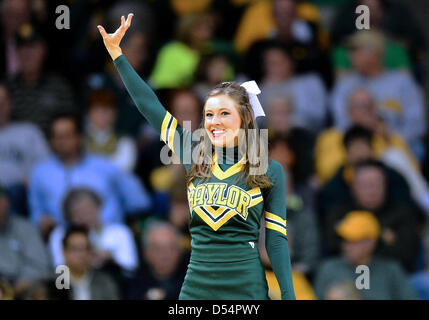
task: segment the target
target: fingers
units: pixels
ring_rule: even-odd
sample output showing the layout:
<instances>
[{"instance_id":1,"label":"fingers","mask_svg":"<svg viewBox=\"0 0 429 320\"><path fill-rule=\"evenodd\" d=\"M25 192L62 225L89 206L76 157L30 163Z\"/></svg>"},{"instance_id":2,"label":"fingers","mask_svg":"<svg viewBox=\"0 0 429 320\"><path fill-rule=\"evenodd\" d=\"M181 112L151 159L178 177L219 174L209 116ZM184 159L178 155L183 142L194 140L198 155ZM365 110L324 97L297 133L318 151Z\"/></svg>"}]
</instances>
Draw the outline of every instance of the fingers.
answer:
<instances>
[{"instance_id":1,"label":"fingers","mask_svg":"<svg viewBox=\"0 0 429 320\"><path fill-rule=\"evenodd\" d=\"M125 23L125 17L123 16L121 16L121 27L124 27Z\"/></svg>"},{"instance_id":2,"label":"fingers","mask_svg":"<svg viewBox=\"0 0 429 320\"><path fill-rule=\"evenodd\" d=\"M131 22L134 15L133 13L129 13L126 22L127 29L131 24Z\"/></svg>"},{"instance_id":3,"label":"fingers","mask_svg":"<svg viewBox=\"0 0 429 320\"><path fill-rule=\"evenodd\" d=\"M104 28L100 25L99 25L96 27L100 30L99 31L103 38L104 38L108 35L107 34Z\"/></svg>"}]
</instances>

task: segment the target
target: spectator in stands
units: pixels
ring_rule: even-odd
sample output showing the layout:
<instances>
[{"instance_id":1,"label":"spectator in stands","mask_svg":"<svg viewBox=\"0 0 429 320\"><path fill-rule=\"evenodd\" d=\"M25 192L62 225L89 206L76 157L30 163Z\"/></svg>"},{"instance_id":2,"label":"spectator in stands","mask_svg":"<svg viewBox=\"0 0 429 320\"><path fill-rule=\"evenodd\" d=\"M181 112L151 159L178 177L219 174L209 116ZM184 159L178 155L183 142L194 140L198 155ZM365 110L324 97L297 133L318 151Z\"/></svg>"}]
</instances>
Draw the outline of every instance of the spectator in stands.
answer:
<instances>
[{"instance_id":1,"label":"spectator in stands","mask_svg":"<svg viewBox=\"0 0 429 320\"><path fill-rule=\"evenodd\" d=\"M274 0L272 3L272 13L270 18L274 21L274 25L261 40L253 43L246 52L246 57L245 66L246 72L251 79L260 79L263 55L266 46L270 46L272 40L278 41L286 46L291 53L291 58L295 63L295 72L298 74L311 71L317 72L321 76L327 87L330 87L332 80L332 74L329 57L327 51L329 42L320 25L305 20L299 17L297 11L299 7L296 0ZM250 29L255 29L255 23L247 24ZM241 37L236 41L246 41L246 37Z\"/></svg>"},{"instance_id":2,"label":"spectator in stands","mask_svg":"<svg viewBox=\"0 0 429 320\"><path fill-rule=\"evenodd\" d=\"M18 122L10 122L10 114L12 106L8 91L5 85L0 83L0 180L0 184L8 194L11 207L11 211L25 215L27 214L27 185L30 174L35 164L44 159L49 155L49 148L44 136L37 127L30 123Z\"/></svg>"},{"instance_id":3,"label":"spectator in stands","mask_svg":"<svg viewBox=\"0 0 429 320\"><path fill-rule=\"evenodd\" d=\"M94 190L101 198L104 204L101 214L101 220L103 224L118 222L124 222L126 214L139 213L150 208L150 199L143 186L134 175L122 171L103 158L93 155L86 154L83 150L81 125L78 118L69 114L58 114L52 119L49 134L53 155L45 161L36 166L32 174L29 191L29 203L32 222L40 228L43 236L47 239L50 232L56 224L63 224L64 220L61 211L61 205L65 195L69 189L78 186L85 186Z\"/></svg>"},{"instance_id":4,"label":"spectator in stands","mask_svg":"<svg viewBox=\"0 0 429 320\"><path fill-rule=\"evenodd\" d=\"M288 95L293 101L293 124L307 129L316 133L322 129L325 123L327 95L324 85L319 76L314 73L309 73L301 75L295 75L294 66L294 62L285 47L279 43L274 43L266 47L263 53L263 66L264 72L260 84L261 89L260 100L268 115L271 111L270 101L278 96Z\"/></svg>"},{"instance_id":5,"label":"spectator in stands","mask_svg":"<svg viewBox=\"0 0 429 320\"><path fill-rule=\"evenodd\" d=\"M84 143L86 152L95 153L108 157L112 163L125 172L132 172L134 168L137 158L137 147L133 139L126 136L119 136L115 131L115 125L117 117L117 103L113 92L105 90L96 90L91 92L88 98L88 121L85 130L85 139Z\"/></svg>"},{"instance_id":6,"label":"spectator in stands","mask_svg":"<svg viewBox=\"0 0 429 320\"><path fill-rule=\"evenodd\" d=\"M364 5L368 7L371 15L369 21L371 30L377 30L391 36L392 40L388 40L386 47L385 64L386 68L393 67L403 67L411 64L412 69L419 80L422 80L422 76L423 70L421 70L422 58L422 52L426 47L426 41L421 28L414 17L410 12L410 8L404 3L388 0L356 0L344 2L346 4L337 11L332 24L331 32L334 43L340 43L356 31L356 15L355 10L357 6ZM412 61L408 61L403 52L405 50ZM393 42L392 39L397 40L397 44Z\"/></svg>"},{"instance_id":7,"label":"spectator in stands","mask_svg":"<svg viewBox=\"0 0 429 320\"><path fill-rule=\"evenodd\" d=\"M143 118L135 106L133 101L129 96L119 75L113 66L111 60L105 67L104 72L93 73L89 74L82 89L82 105L85 106L86 102L85 98L89 95L91 91L106 90L114 92L117 102L118 109L117 112L117 118L115 126L118 134L134 137L138 136L142 128ZM132 66L143 78L147 78L151 68L150 54L149 49L150 39L147 34L140 30L132 29L130 33L125 35L122 41L123 52ZM97 59L101 58L98 54Z\"/></svg>"},{"instance_id":8,"label":"spectator in stands","mask_svg":"<svg viewBox=\"0 0 429 320\"><path fill-rule=\"evenodd\" d=\"M331 103L335 126L345 129L350 123L348 114L347 101L356 87L363 87L371 92L375 100L379 114L385 121L389 129L400 134L409 145L411 149L420 160L424 158L425 151L421 140L426 131L423 96L420 88L408 73L397 71L386 71L383 66L381 58L385 48L385 41L383 35L371 30L361 30L350 39L349 45L352 50L352 58L353 72L337 80L332 92Z\"/></svg>"},{"instance_id":9,"label":"spectator in stands","mask_svg":"<svg viewBox=\"0 0 429 320\"><path fill-rule=\"evenodd\" d=\"M393 132L387 128L383 120L380 118L373 95L366 89L359 87L353 90L349 97L347 105L348 113L350 124L346 129L348 129L353 126L361 126L373 132L372 144L376 158L382 157L385 153L392 149L397 150L403 154L410 166L419 172L419 165L417 160L402 137L397 133ZM342 164L344 164L346 157L346 151L343 144L344 133L345 129L334 127L325 130L318 136L315 149L316 173L321 182L324 183L331 178Z\"/></svg>"},{"instance_id":10,"label":"spectator in stands","mask_svg":"<svg viewBox=\"0 0 429 320\"><path fill-rule=\"evenodd\" d=\"M385 123L378 115L375 104L371 94L366 89L360 88L356 88L350 96L349 107L349 115L352 125L358 125L373 131L372 144L374 155L384 163L399 172L406 180L409 185L414 201L427 213L429 213L429 187L421 173L419 164L417 160L409 149L407 144L399 134L395 133L388 129ZM326 182L345 161L346 153L342 143L343 133L341 129L337 128L331 128L326 130L318 137L315 149L316 159L316 169L318 177L322 183Z\"/></svg>"},{"instance_id":11,"label":"spectator in stands","mask_svg":"<svg viewBox=\"0 0 429 320\"><path fill-rule=\"evenodd\" d=\"M167 105L171 112L177 119L179 124L183 126L185 121L190 121L190 130L193 131L200 127L199 126L201 122L202 112L202 103L199 99L197 95L192 90L186 89L176 90L170 91L168 98Z\"/></svg>"},{"instance_id":12,"label":"spectator in stands","mask_svg":"<svg viewBox=\"0 0 429 320\"><path fill-rule=\"evenodd\" d=\"M361 295L360 297L359 291L356 287L356 283L351 280L341 280L330 284L324 292L324 300L362 300Z\"/></svg>"},{"instance_id":13,"label":"spectator in stands","mask_svg":"<svg viewBox=\"0 0 429 320\"><path fill-rule=\"evenodd\" d=\"M318 213L322 221L327 211L329 211L330 207L340 202L347 202L352 200L351 187L354 175L354 171L353 166L361 161L368 160L375 160L373 141L374 140L372 131L360 126L353 126L345 134L343 138L343 145L346 152L346 156L345 163L339 168L331 179L327 181L320 191L318 199ZM386 180L386 184L387 192L386 196L388 202L392 201L414 208L415 204L411 196L409 186L403 176L387 165L379 164L383 169Z\"/></svg>"},{"instance_id":14,"label":"spectator in stands","mask_svg":"<svg viewBox=\"0 0 429 320\"><path fill-rule=\"evenodd\" d=\"M14 298L14 292L12 287L9 282L4 279L0 279L0 300L13 300Z\"/></svg>"},{"instance_id":15,"label":"spectator in stands","mask_svg":"<svg viewBox=\"0 0 429 320\"><path fill-rule=\"evenodd\" d=\"M87 229L82 227L70 227L66 232L63 241L63 251L66 265L70 271L70 287L71 291L70 296L70 300L116 300L120 299L119 291L115 281L106 274L92 267L92 249Z\"/></svg>"},{"instance_id":16,"label":"spectator in stands","mask_svg":"<svg viewBox=\"0 0 429 320\"><path fill-rule=\"evenodd\" d=\"M44 66L47 53L47 46L44 39L33 26L25 25L21 27L17 36L17 42L19 65L19 73L12 79L8 83L13 104L12 116L13 120L29 121L39 126L40 129L46 132L51 117L60 110L66 112L77 112L73 92L67 81L57 74L47 71Z\"/></svg>"},{"instance_id":17,"label":"spectator in stands","mask_svg":"<svg viewBox=\"0 0 429 320\"><path fill-rule=\"evenodd\" d=\"M1 24L2 26L0 36L0 70L4 71L7 78L12 78L19 72L19 61L17 52L15 35L22 26L30 23L31 13L28 0L4 0L1 4Z\"/></svg>"},{"instance_id":18,"label":"spectator in stands","mask_svg":"<svg viewBox=\"0 0 429 320\"><path fill-rule=\"evenodd\" d=\"M280 113L276 113L273 108L272 112L268 116L268 124L271 131L277 133L269 140L270 156L274 158L285 168L290 172L294 187L294 192L300 196L306 204L313 208L315 201L315 194L312 181L313 171L313 156L312 154L314 142L314 137L304 129L298 127L288 128L290 121L286 121L284 125L288 130L288 132L277 131L276 128L282 126L281 120L286 118L284 110ZM279 100L280 105L283 109L285 106L284 101Z\"/></svg>"},{"instance_id":19,"label":"spectator in stands","mask_svg":"<svg viewBox=\"0 0 429 320\"><path fill-rule=\"evenodd\" d=\"M355 165L351 185L353 200L346 202L339 202L330 209L327 215L326 222L323 227L326 243L333 253L337 252L340 244L338 237L336 237L336 225L348 212L355 211L368 211L374 214L379 221L381 230L380 235L380 240L377 245L375 252L381 256L392 258L401 263L404 269L408 272L414 272L416 268L418 255L421 244L420 243L419 217L418 213L414 208L407 205L405 206L394 199L388 199L387 194L387 184L385 172L383 167L378 161L368 160L359 163Z\"/></svg>"},{"instance_id":20,"label":"spectator in stands","mask_svg":"<svg viewBox=\"0 0 429 320\"><path fill-rule=\"evenodd\" d=\"M146 263L145 269L141 271L135 279L132 279L126 295L127 299L138 300L177 300L178 298L185 273L184 267L181 263L182 255L182 249L180 245L180 234L175 227L168 223L162 222L153 222L148 225L143 237L144 258Z\"/></svg>"},{"instance_id":21,"label":"spectator in stands","mask_svg":"<svg viewBox=\"0 0 429 320\"><path fill-rule=\"evenodd\" d=\"M383 231L383 223L378 221L376 217L371 213L366 211L352 211L342 218L334 230L341 238L341 254L340 256L327 259L319 268L315 281L315 290L319 299L335 298L337 295L332 292L332 286L341 282L358 283L366 286L369 281L369 286L362 290L358 290L358 295L352 294L350 298L360 298L366 300L380 299L387 300L396 300L417 299L418 297L408 282L407 276L400 265L396 261L378 256L375 250L379 238ZM356 277L364 277L365 274L360 274L356 272L356 266L363 265L369 267L368 278L361 281Z\"/></svg>"},{"instance_id":22,"label":"spectator in stands","mask_svg":"<svg viewBox=\"0 0 429 320\"><path fill-rule=\"evenodd\" d=\"M186 174L185 170L175 173L173 181L167 192L168 192L168 197L170 201L168 217L168 221L176 228L179 230L182 236L181 239L182 247L185 251L185 254L190 253L191 247L191 237L189 231L189 221L190 215L189 211L187 191L186 182Z\"/></svg>"},{"instance_id":23,"label":"spectator in stands","mask_svg":"<svg viewBox=\"0 0 429 320\"><path fill-rule=\"evenodd\" d=\"M416 292L422 300L429 300L429 271L426 269L415 274L411 277L410 282L412 286Z\"/></svg>"},{"instance_id":24,"label":"spectator in stands","mask_svg":"<svg viewBox=\"0 0 429 320\"><path fill-rule=\"evenodd\" d=\"M181 18L178 25L176 39L168 43L159 51L154 68L150 77L150 82L156 89L175 88L182 88L191 86L194 79L194 74L197 68L201 55L213 53L222 53L233 58L234 54L232 47L229 44L222 41L214 40L215 24L214 16L210 13L195 13Z\"/></svg>"},{"instance_id":25,"label":"spectator in stands","mask_svg":"<svg viewBox=\"0 0 429 320\"><path fill-rule=\"evenodd\" d=\"M234 80L234 71L231 65L226 56L218 53L213 53L211 54L203 55L200 60L195 72L194 81L193 91L197 94L200 101L205 101L210 91L218 84L222 82L230 81Z\"/></svg>"},{"instance_id":26,"label":"spectator in stands","mask_svg":"<svg viewBox=\"0 0 429 320\"><path fill-rule=\"evenodd\" d=\"M70 190L65 197L63 207L64 219L69 227L71 225L86 227L89 233L89 237L94 253L94 260L95 266L100 267L113 263L117 265L125 271L131 272L138 268L138 255L132 232L129 229L125 224L118 223L103 225L100 220L99 213L103 205L99 196L92 190L85 188L76 188ZM54 267L65 263L62 250L62 242L66 229L61 226L57 226L53 231L50 237L49 244L54 265Z\"/></svg>"},{"instance_id":27,"label":"spectator in stands","mask_svg":"<svg viewBox=\"0 0 429 320\"><path fill-rule=\"evenodd\" d=\"M412 62L406 48L404 48L402 44L395 41L386 36L385 43L385 49L383 54L381 58L383 66L387 70L403 70L404 72L408 72L412 71ZM331 52L331 57L333 62L333 66L336 78L339 78L345 75L352 70L350 50L347 50L347 45L343 45L339 45L334 47Z\"/></svg>"},{"instance_id":28,"label":"spectator in stands","mask_svg":"<svg viewBox=\"0 0 429 320\"><path fill-rule=\"evenodd\" d=\"M17 215L10 214L9 207L9 201L4 191L0 188L0 276L6 279L13 286L15 294L19 294L35 281L48 278L51 274L50 263L50 259L48 253L36 228L23 218Z\"/></svg>"},{"instance_id":29,"label":"spectator in stands","mask_svg":"<svg viewBox=\"0 0 429 320\"><path fill-rule=\"evenodd\" d=\"M167 166L161 161L160 156L161 152L169 149L159 137L152 126L146 125L145 130L146 134L140 146L139 155L136 168L136 172L145 184L156 192L165 192L171 185L173 178L177 172L183 170L182 166L178 164ZM165 104L169 110L176 118L179 124L192 131L196 130L199 126L201 122L202 103L194 92L189 89L172 89L165 93ZM160 203L157 203L155 210L166 207ZM177 157L173 153L171 157ZM150 133L155 132L156 134Z\"/></svg>"},{"instance_id":30,"label":"spectator in stands","mask_svg":"<svg viewBox=\"0 0 429 320\"><path fill-rule=\"evenodd\" d=\"M202 14L196 13L191 15L182 17L179 22L178 29L177 40L171 42L165 45L159 52L150 80L154 87L159 89L166 88L177 88L191 85L193 79L193 75L197 67L201 53L203 53L207 45L213 36L214 30L214 23L213 16L204 13Z\"/></svg>"}]
</instances>

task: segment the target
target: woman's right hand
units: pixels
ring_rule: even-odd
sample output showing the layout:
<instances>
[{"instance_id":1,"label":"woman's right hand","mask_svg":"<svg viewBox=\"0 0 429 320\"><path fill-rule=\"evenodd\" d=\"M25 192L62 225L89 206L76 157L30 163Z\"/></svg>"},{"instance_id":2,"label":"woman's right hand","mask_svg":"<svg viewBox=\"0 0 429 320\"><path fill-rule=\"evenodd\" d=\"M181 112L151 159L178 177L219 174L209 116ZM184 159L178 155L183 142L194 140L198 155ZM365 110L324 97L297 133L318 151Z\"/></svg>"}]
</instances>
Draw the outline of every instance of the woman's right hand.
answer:
<instances>
[{"instance_id":1,"label":"woman's right hand","mask_svg":"<svg viewBox=\"0 0 429 320\"><path fill-rule=\"evenodd\" d=\"M123 53L120 47L120 43L128 28L130 27L132 18L134 14L129 13L126 22L124 16L121 17L121 25L114 33L108 34L102 26L98 25L97 27L103 39L104 44L113 61Z\"/></svg>"}]
</instances>

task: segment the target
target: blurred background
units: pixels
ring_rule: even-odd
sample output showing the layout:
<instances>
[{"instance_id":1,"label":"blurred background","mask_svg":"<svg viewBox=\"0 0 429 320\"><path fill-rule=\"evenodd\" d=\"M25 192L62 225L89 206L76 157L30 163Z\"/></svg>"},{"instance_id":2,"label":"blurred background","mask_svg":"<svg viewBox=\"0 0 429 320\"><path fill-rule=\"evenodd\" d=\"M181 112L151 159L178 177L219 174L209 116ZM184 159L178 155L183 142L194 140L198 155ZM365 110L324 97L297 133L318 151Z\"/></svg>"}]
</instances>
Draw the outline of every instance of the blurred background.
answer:
<instances>
[{"instance_id":1,"label":"blurred background","mask_svg":"<svg viewBox=\"0 0 429 320\"><path fill-rule=\"evenodd\" d=\"M429 299L429 173L427 100L429 91L428 70L429 8L427 1L383 0L70 0L1 0L0 8L0 299L177 299L189 261L190 243L184 166L162 164L159 157L163 142L136 109L121 81L105 48L96 26L100 24L110 33L120 25L120 15L135 14L132 24L121 44L123 52L135 70L155 91L162 103L180 122L191 121L193 130L198 129L206 94L219 82L256 80L262 91L259 97L267 116L258 120L260 126L269 129L270 157L281 163L286 173L288 235L296 299ZM260 249L272 299L280 299L280 292L264 248L264 231L261 227ZM356 30L357 5L367 5L370 12L370 30ZM57 5L67 5L70 10L70 29L56 29ZM66 264L70 271L70 290L58 290L56 267ZM370 272L370 289L357 289L357 265L368 265Z\"/></svg>"}]
</instances>

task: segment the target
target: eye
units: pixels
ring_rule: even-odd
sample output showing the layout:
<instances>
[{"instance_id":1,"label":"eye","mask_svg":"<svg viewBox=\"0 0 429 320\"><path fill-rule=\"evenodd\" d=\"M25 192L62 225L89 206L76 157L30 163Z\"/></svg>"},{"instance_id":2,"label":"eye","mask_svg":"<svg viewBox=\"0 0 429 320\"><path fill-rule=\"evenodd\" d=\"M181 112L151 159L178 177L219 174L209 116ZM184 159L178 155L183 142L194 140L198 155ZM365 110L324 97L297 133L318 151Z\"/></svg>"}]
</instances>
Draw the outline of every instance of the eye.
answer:
<instances>
[{"instance_id":1,"label":"eye","mask_svg":"<svg viewBox=\"0 0 429 320\"><path fill-rule=\"evenodd\" d=\"M228 115L231 113L224 111L220 114L223 115Z\"/></svg>"},{"instance_id":2,"label":"eye","mask_svg":"<svg viewBox=\"0 0 429 320\"><path fill-rule=\"evenodd\" d=\"M207 117L211 117L214 115L210 112L208 112L208 114L207 112L205 116Z\"/></svg>"}]
</instances>

